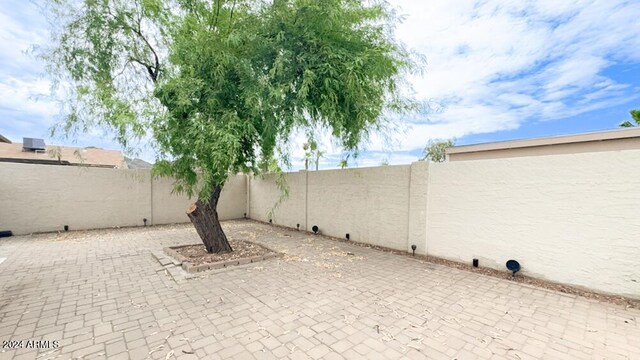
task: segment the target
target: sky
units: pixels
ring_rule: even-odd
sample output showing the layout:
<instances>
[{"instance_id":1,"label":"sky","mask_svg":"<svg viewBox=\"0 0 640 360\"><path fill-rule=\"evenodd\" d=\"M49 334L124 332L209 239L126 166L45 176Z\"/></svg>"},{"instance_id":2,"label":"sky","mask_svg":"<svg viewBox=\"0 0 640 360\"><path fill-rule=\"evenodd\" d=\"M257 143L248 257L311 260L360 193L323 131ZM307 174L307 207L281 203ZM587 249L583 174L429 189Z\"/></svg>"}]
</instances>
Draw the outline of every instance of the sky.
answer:
<instances>
[{"instance_id":1,"label":"sky","mask_svg":"<svg viewBox=\"0 0 640 360\"><path fill-rule=\"evenodd\" d=\"M629 119L628 111L640 106L640 2L611 0L513 0L388 0L403 20L396 28L396 37L410 49L425 57L426 63L423 74L409 77L416 98L429 106L430 111L401 119L400 129L385 141L375 136L364 146L365 150L351 166L374 166L384 162L391 164L407 164L418 160L429 139L454 138L459 145L614 129L623 121ZM22 137L43 137L48 144L99 147L119 149L119 145L97 130L73 139L50 138L48 129L60 119L59 103L51 98L50 84L44 72L44 65L28 53L34 45L46 45L49 38L46 17L34 2L19 0L3 0L0 4L0 92L0 134L20 143ZM321 136L321 148L326 153L320 161L320 169L338 167L341 151L328 136ZM291 139L293 170L303 167L302 135ZM144 148L139 156L153 163L154 153Z\"/></svg>"}]
</instances>

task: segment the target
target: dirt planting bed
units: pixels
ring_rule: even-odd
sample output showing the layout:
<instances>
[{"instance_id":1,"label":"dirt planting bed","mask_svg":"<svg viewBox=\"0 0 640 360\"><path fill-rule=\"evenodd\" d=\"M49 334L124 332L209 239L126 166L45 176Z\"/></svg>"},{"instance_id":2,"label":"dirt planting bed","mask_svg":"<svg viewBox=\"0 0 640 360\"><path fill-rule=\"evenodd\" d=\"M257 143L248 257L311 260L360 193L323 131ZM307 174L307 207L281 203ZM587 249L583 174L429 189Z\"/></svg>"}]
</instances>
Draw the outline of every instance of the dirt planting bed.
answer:
<instances>
[{"instance_id":1,"label":"dirt planting bed","mask_svg":"<svg viewBox=\"0 0 640 360\"><path fill-rule=\"evenodd\" d=\"M165 253L181 262L183 268L188 272L197 272L228 267L236 265L240 265L253 263L282 255L264 246L248 241L230 239L229 242L233 250L231 253L212 254L207 252L204 244L198 244L169 247L164 249Z\"/></svg>"}]
</instances>

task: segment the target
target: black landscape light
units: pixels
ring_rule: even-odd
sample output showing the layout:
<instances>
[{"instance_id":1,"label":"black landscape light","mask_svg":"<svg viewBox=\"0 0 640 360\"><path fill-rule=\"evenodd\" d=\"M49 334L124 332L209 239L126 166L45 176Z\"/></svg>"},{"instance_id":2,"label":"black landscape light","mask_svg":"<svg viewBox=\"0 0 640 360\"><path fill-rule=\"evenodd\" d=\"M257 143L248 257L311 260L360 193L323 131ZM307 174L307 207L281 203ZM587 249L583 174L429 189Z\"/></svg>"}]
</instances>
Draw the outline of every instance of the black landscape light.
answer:
<instances>
[{"instance_id":1,"label":"black landscape light","mask_svg":"<svg viewBox=\"0 0 640 360\"><path fill-rule=\"evenodd\" d=\"M415 252L417 248L418 247L414 244L415 245L411 245L412 253L413 251L413 256L415 256Z\"/></svg>"},{"instance_id":2,"label":"black landscape light","mask_svg":"<svg viewBox=\"0 0 640 360\"><path fill-rule=\"evenodd\" d=\"M144 226L147 226L147 219L145 218L143 218Z\"/></svg>"},{"instance_id":3,"label":"black landscape light","mask_svg":"<svg viewBox=\"0 0 640 360\"><path fill-rule=\"evenodd\" d=\"M319 227L317 225L313 225L312 230L314 233L315 234L317 235L319 231Z\"/></svg>"},{"instance_id":4,"label":"black landscape light","mask_svg":"<svg viewBox=\"0 0 640 360\"><path fill-rule=\"evenodd\" d=\"M350 240L350 235L348 232L346 235L346 239L349 240Z\"/></svg>"},{"instance_id":5,"label":"black landscape light","mask_svg":"<svg viewBox=\"0 0 640 360\"><path fill-rule=\"evenodd\" d=\"M64 231L68 231L69 230L69 226L68 225L64 225Z\"/></svg>"},{"instance_id":6,"label":"black landscape light","mask_svg":"<svg viewBox=\"0 0 640 360\"><path fill-rule=\"evenodd\" d=\"M296 226L298 231L300 230L300 225L299 222Z\"/></svg>"},{"instance_id":7,"label":"black landscape light","mask_svg":"<svg viewBox=\"0 0 640 360\"><path fill-rule=\"evenodd\" d=\"M247 213L244 213L244 217L246 220L247 216Z\"/></svg>"},{"instance_id":8,"label":"black landscape light","mask_svg":"<svg viewBox=\"0 0 640 360\"><path fill-rule=\"evenodd\" d=\"M506 262L506 266L508 270L512 272L513 276L521 269L520 264L515 260L509 260Z\"/></svg>"},{"instance_id":9,"label":"black landscape light","mask_svg":"<svg viewBox=\"0 0 640 360\"><path fill-rule=\"evenodd\" d=\"M479 260L474 258L472 261L473 268L474 267L476 267L476 269L479 265Z\"/></svg>"},{"instance_id":10,"label":"black landscape light","mask_svg":"<svg viewBox=\"0 0 640 360\"><path fill-rule=\"evenodd\" d=\"M269 223L272 224L272 219L269 219Z\"/></svg>"}]
</instances>

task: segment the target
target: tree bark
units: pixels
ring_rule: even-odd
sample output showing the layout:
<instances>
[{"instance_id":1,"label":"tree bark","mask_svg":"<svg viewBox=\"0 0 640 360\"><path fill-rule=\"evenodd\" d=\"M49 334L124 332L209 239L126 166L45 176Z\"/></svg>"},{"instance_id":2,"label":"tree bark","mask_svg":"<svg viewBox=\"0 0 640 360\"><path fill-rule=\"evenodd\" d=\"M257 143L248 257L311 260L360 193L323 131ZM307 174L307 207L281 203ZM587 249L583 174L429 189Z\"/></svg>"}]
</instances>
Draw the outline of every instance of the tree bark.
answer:
<instances>
[{"instance_id":1,"label":"tree bark","mask_svg":"<svg viewBox=\"0 0 640 360\"><path fill-rule=\"evenodd\" d=\"M222 187L215 187L208 203L205 203L199 200L189 206L187 213L188 216L209 253L224 253L233 251L220 224L218 214L216 210Z\"/></svg>"}]
</instances>

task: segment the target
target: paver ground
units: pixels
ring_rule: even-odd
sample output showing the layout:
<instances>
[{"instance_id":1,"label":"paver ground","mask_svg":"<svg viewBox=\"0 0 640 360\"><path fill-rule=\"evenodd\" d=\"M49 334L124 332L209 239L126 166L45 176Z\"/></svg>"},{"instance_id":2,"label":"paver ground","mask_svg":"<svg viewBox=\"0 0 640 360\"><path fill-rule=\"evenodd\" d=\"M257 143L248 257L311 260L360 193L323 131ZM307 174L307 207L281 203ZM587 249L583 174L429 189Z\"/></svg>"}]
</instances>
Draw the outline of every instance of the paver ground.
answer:
<instances>
[{"instance_id":1,"label":"paver ground","mask_svg":"<svg viewBox=\"0 0 640 360\"><path fill-rule=\"evenodd\" d=\"M230 238L256 241L286 255L279 258L231 268L200 273L193 278L176 282L151 254L167 246L200 242L191 224L182 225L34 235L0 239L0 282L0 340L24 341L21 349L0 349L0 359L67 359L71 358L114 359L360 359L494 359L640 359L640 311L459 270L301 232L243 220L223 223ZM41 349L24 348L29 340L41 341ZM45 341L59 341L57 349Z\"/></svg>"}]
</instances>

